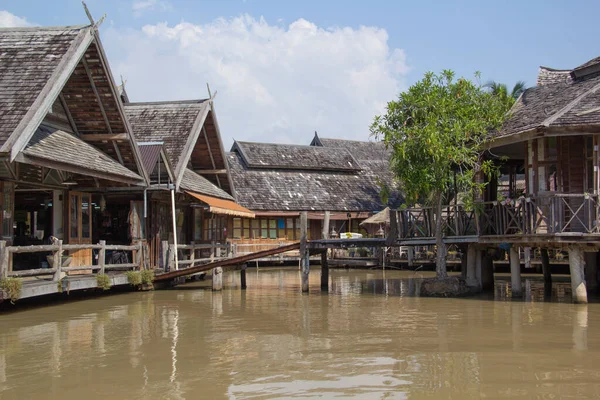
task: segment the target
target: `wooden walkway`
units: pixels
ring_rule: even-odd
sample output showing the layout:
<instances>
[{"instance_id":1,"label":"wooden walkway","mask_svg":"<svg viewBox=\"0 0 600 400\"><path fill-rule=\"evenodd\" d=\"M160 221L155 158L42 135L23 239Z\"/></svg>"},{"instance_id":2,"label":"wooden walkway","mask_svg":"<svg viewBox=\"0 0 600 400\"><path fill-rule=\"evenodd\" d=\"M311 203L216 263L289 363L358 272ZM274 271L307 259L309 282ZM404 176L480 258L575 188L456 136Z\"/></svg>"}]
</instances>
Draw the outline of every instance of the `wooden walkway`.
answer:
<instances>
[{"instance_id":1,"label":"wooden walkway","mask_svg":"<svg viewBox=\"0 0 600 400\"><path fill-rule=\"evenodd\" d=\"M207 271L220 267L244 264L246 262L286 252L300 249L300 242L271 249L270 249L231 258L224 259L214 262L183 269L176 270L161 274L155 276L154 281L163 281Z\"/></svg>"}]
</instances>

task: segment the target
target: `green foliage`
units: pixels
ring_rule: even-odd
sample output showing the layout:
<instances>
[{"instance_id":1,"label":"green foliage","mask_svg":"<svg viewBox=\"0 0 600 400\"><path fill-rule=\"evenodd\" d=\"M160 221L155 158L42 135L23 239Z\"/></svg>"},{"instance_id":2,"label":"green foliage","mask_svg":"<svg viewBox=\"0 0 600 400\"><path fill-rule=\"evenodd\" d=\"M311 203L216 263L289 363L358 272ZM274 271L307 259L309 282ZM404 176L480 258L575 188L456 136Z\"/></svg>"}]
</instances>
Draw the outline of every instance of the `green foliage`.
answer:
<instances>
[{"instance_id":1,"label":"green foliage","mask_svg":"<svg viewBox=\"0 0 600 400\"><path fill-rule=\"evenodd\" d=\"M386 114L376 117L371 127L371 134L385 143L392 151L391 167L402 186L407 200L412 203L425 199L435 203L443 194L452 192L454 187L454 171L457 171L456 181L459 191L471 191L482 186L476 183L474 177L480 171L492 176L495 167L492 162L483 159L483 148L491 130L499 128L504 120L509 107L503 99L486 90L479 84L463 78L455 79L452 71L445 70L439 75L427 73L423 79L412 86L396 100L388 103Z\"/></svg>"},{"instance_id":2,"label":"green foliage","mask_svg":"<svg viewBox=\"0 0 600 400\"><path fill-rule=\"evenodd\" d=\"M507 107L510 108L514 103L521 95L527 88L524 81L519 81L515 84L510 93L508 92L508 88L506 84L498 83L494 81L490 81L483 86L488 88L493 95L500 97L501 100L506 103Z\"/></svg>"},{"instance_id":3,"label":"green foliage","mask_svg":"<svg viewBox=\"0 0 600 400\"><path fill-rule=\"evenodd\" d=\"M13 305L20 297L22 288L22 280L18 278L11 277L7 277L0 280L0 289L7 295Z\"/></svg>"},{"instance_id":4,"label":"green foliage","mask_svg":"<svg viewBox=\"0 0 600 400\"><path fill-rule=\"evenodd\" d=\"M154 270L145 269L141 271L141 279L143 284L147 285L152 284L152 283L154 279Z\"/></svg>"},{"instance_id":5,"label":"green foliage","mask_svg":"<svg viewBox=\"0 0 600 400\"><path fill-rule=\"evenodd\" d=\"M106 274L97 274L96 277L97 283L97 287L102 289L106 291L110 289L111 288L111 284L110 277Z\"/></svg>"},{"instance_id":6,"label":"green foliage","mask_svg":"<svg viewBox=\"0 0 600 400\"><path fill-rule=\"evenodd\" d=\"M138 286L142 284L142 276L140 272L138 271L127 271L126 274L127 275L128 283L132 285L133 286Z\"/></svg>"}]
</instances>

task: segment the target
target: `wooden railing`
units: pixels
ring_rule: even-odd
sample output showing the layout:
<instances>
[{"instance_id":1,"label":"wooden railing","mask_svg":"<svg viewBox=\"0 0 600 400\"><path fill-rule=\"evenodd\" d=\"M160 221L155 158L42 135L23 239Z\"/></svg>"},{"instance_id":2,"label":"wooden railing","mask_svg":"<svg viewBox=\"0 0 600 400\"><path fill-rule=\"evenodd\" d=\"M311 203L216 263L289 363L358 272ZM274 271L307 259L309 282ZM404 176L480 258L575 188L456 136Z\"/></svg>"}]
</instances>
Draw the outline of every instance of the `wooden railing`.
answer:
<instances>
[{"instance_id":1,"label":"wooden railing","mask_svg":"<svg viewBox=\"0 0 600 400\"><path fill-rule=\"evenodd\" d=\"M273 249L295 243L293 240L281 239L230 239L229 242L231 246L234 257ZM283 261L284 257L283 253L270 256L270 259L275 260ZM285 254L290 257L300 257L300 251L291 251Z\"/></svg>"},{"instance_id":2,"label":"wooden railing","mask_svg":"<svg viewBox=\"0 0 600 400\"><path fill-rule=\"evenodd\" d=\"M212 243L210 244L191 244L187 245L179 244L176 248L182 253L188 253L183 255L184 259L178 259L178 269L190 268L195 266L209 263L226 258L231 257L231 250L229 244ZM170 254L174 254L171 249Z\"/></svg>"},{"instance_id":3,"label":"wooden railing","mask_svg":"<svg viewBox=\"0 0 600 400\"><path fill-rule=\"evenodd\" d=\"M477 202L471 210L467 209L462 205L445 206L441 212L443 236L471 236L478 235L501 236L526 234L530 235L553 234L600 234L600 203L598 195L586 194L571 194L551 193L532 197L523 197L513 200L486 202ZM435 219L432 207L401 209L398 214L400 228L399 235L400 239L417 238L431 238L435 236Z\"/></svg>"},{"instance_id":4,"label":"wooden railing","mask_svg":"<svg viewBox=\"0 0 600 400\"><path fill-rule=\"evenodd\" d=\"M58 240L57 244L49 245L17 246L7 246L5 241L0 241L0 278L11 277L36 277L52 275L54 281L60 280L62 273L81 271L89 271L103 274L108 271L121 270L141 269L143 265L143 242L136 245L107 245L105 241L101 241L97 244L63 244L62 240ZM13 254L23 254L24 253L52 253L52 264L50 268L34 268L15 271L13 268ZM98 262L96 265L74 266L62 266L64 260L63 251L76 251L78 250L98 250ZM136 253L136 262L124 263L115 264L106 262L106 251L130 251Z\"/></svg>"}]
</instances>

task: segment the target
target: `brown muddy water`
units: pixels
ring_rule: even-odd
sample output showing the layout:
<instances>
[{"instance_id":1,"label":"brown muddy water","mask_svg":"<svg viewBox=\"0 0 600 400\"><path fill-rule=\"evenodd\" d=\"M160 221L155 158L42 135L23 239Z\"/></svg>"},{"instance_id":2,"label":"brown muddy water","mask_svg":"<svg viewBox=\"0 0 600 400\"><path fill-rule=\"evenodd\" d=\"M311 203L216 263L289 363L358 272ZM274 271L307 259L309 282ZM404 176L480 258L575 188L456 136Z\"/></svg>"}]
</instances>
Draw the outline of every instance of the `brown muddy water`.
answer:
<instances>
[{"instance_id":1,"label":"brown muddy water","mask_svg":"<svg viewBox=\"0 0 600 400\"><path fill-rule=\"evenodd\" d=\"M550 399L557 398L596 398L600 396L600 304L570 305L568 284L556 284L553 302L544 302L540 282L529 280L524 284L529 294L526 301L508 301L509 289L504 281L497 284L495 296L464 299L418 298L409 295L419 289L413 272L332 271L330 294L319 293L319 270L311 272L311 294L299 294L300 275L297 269L264 269L248 271L248 291L239 290L239 273L224 273L225 290L220 294L207 290L209 282L192 283L175 290L118 294L0 313L0 399L272 399L276 398L439 399L498 398Z\"/></svg>"}]
</instances>

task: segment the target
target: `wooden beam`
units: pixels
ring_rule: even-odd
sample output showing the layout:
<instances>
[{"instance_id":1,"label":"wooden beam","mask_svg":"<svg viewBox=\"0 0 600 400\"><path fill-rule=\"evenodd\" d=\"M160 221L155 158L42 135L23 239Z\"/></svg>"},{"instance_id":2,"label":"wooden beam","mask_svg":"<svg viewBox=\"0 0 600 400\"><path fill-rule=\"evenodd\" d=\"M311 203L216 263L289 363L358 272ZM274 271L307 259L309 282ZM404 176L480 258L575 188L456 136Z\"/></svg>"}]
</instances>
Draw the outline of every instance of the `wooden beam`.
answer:
<instances>
[{"instance_id":1,"label":"wooden beam","mask_svg":"<svg viewBox=\"0 0 600 400\"><path fill-rule=\"evenodd\" d=\"M214 159L211 148L206 131L203 125L202 130L203 134L209 153L211 162L213 169L216 169L216 165ZM216 177L219 188L222 188L218 175Z\"/></svg>"},{"instance_id":2,"label":"wooden beam","mask_svg":"<svg viewBox=\"0 0 600 400\"><path fill-rule=\"evenodd\" d=\"M90 69L84 56L82 58L82 62L92 89L98 102L99 107L109 133L112 133L112 131L109 120L108 118L102 102L101 96L100 96L96 86Z\"/></svg>"},{"instance_id":3,"label":"wooden beam","mask_svg":"<svg viewBox=\"0 0 600 400\"><path fill-rule=\"evenodd\" d=\"M228 173L227 169L213 169L209 170L195 169L194 172L195 172L202 175L209 174L226 174Z\"/></svg>"},{"instance_id":4,"label":"wooden beam","mask_svg":"<svg viewBox=\"0 0 600 400\"><path fill-rule=\"evenodd\" d=\"M80 136L83 140L88 141L106 141L125 140L129 140L128 135L125 133L118 133L114 134L81 134Z\"/></svg>"},{"instance_id":5,"label":"wooden beam","mask_svg":"<svg viewBox=\"0 0 600 400\"><path fill-rule=\"evenodd\" d=\"M62 91L59 95L59 100L65 111L68 120L74 133L78 136L80 136L79 132L76 125L63 94L62 95Z\"/></svg>"}]
</instances>

